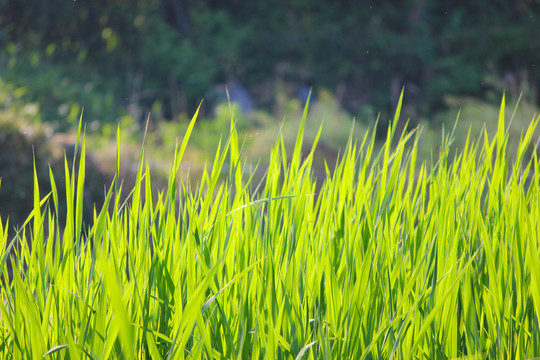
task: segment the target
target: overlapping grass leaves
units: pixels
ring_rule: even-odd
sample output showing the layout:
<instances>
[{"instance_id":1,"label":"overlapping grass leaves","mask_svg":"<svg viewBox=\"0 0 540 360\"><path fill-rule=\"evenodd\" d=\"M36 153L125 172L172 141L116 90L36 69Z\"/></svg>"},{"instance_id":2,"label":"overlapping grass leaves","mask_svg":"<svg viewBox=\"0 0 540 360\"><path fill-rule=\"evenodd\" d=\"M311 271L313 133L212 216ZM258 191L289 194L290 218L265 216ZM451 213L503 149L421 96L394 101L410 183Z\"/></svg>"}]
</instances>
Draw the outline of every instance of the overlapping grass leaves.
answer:
<instances>
[{"instance_id":1,"label":"overlapping grass leaves","mask_svg":"<svg viewBox=\"0 0 540 360\"><path fill-rule=\"evenodd\" d=\"M84 186L84 138L80 128L81 150L79 166L65 169L67 199L60 199L51 173L52 193L43 195L35 181L34 211L14 238L8 238L8 221L0 221L0 243L3 268L0 292L0 358L202 358L335 359L486 358L531 358L540 355L540 264L538 220L540 216L540 178L536 151L530 153L532 137L540 118L533 120L519 143L516 158L510 158L502 102L498 133L467 139L465 147L454 155L450 154L452 135L448 135L434 164L418 163L416 145L422 139L417 129L396 134L399 107L382 149L376 154L375 135L369 132L361 141L350 140L333 170L327 169L327 180L318 185L312 175L313 148L307 151L301 142L308 109L306 105L293 155L289 158L281 137L277 138L263 184L254 184L252 174L243 173L242 156L233 121L228 139L219 144L215 159L195 188L178 177L179 166L197 115L176 152L167 189L154 193L150 172L144 161L144 147L134 188L125 190L116 178L107 191L104 207L95 210L92 227L82 225L82 194ZM67 217L63 228L58 220L59 201L67 201ZM231 171L225 180L220 171L228 159Z\"/></svg>"}]
</instances>

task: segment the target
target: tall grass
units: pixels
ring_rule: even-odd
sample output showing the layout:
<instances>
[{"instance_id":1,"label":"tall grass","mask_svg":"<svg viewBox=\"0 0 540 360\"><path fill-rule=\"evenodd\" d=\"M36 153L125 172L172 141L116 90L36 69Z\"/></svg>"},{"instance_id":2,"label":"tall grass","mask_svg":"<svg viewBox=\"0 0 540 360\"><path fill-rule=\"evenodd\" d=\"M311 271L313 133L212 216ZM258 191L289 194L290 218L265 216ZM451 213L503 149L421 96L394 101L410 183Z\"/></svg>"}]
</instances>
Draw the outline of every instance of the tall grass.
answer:
<instances>
[{"instance_id":1,"label":"tall grass","mask_svg":"<svg viewBox=\"0 0 540 360\"><path fill-rule=\"evenodd\" d=\"M14 238L8 238L8 222L0 220L0 242L2 269L0 312L0 358L69 359L147 358L288 359L534 358L540 355L540 254L539 250L540 176L536 152L531 153L531 140L540 118L534 119L520 140L515 160L509 157L503 98L497 133L467 138L465 147L455 155L448 153L453 136L448 134L434 164L417 162L418 130L395 133L400 105L381 151L375 154L373 132L358 141L350 140L332 172L327 167L327 180L317 185L312 176L313 151L302 154L306 106L292 155L286 152L281 135L273 148L265 181L261 184L251 183L251 174L243 173L242 155L233 122L228 138L219 144L213 164L203 174L200 184L194 188L176 175L197 115L193 119L174 157L167 188L154 195L149 168L144 163L144 147L134 188L125 190L116 178L107 191L104 207L94 211L94 223L88 227L82 223L82 199L85 175L83 135L79 165L65 169L67 199L60 199L51 173L52 192L43 197L35 181L33 212ZM64 228L59 225L58 208L63 201L68 205ZM219 175L226 162L233 170L225 180ZM12 267L11 280L6 264Z\"/></svg>"}]
</instances>

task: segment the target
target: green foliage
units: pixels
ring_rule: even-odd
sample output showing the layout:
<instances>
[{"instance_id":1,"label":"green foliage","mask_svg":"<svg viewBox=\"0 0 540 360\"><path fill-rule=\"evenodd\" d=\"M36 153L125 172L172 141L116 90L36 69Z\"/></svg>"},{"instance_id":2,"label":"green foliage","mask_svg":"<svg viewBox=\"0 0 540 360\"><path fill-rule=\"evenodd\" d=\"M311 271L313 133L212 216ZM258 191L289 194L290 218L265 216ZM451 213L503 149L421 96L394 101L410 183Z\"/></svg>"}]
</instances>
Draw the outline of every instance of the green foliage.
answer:
<instances>
[{"instance_id":1,"label":"green foliage","mask_svg":"<svg viewBox=\"0 0 540 360\"><path fill-rule=\"evenodd\" d=\"M33 207L33 175L36 170L36 180L44 186L41 190L50 191L50 173L57 174L63 173L63 165L62 156L66 150L68 156L72 156L75 143L71 143L70 139L61 139L59 135L53 135L53 129L47 124L40 123L39 114L39 106L34 103L25 103L20 97L24 97L24 89L14 89L8 84L0 83L0 176L2 183L0 190L0 216L4 219L9 219L13 227L22 225ZM101 203L103 188L104 176L102 170L90 159L88 167L90 171L89 180L86 187L85 206L87 213L86 222L93 220L90 211L94 203ZM63 189L63 180L58 178L58 186ZM61 215L65 216L65 205L59 210ZM18 99L12 94L20 94ZM59 193L65 198L63 190Z\"/></svg>"},{"instance_id":2,"label":"green foliage","mask_svg":"<svg viewBox=\"0 0 540 360\"><path fill-rule=\"evenodd\" d=\"M14 91L6 87L16 88L21 93L15 96L24 102L35 103L39 105L41 119L58 130L63 131L72 128L76 125L83 106L89 109L86 113L89 125L93 128L97 128L100 123L111 122L125 115L127 111L125 98L120 99L114 95L119 88L117 81L105 79L98 70L79 63L63 64L53 60L37 51L24 51L15 49L8 60L0 58L0 64L5 65L0 68L0 78L5 87L2 91Z\"/></svg>"},{"instance_id":3,"label":"green foliage","mask_svg":"<svg viewBox=\"0 0 540 360\"><path fill-rule=\"evenodd\" d=\"M180 145L176 149L167 188L154 194L149 168L144 166L143 147L134 188L124 189L115 179L108 190L104 206L93 211L93 224L87 228L81 226L82 204L81 189L87 176L84 165L85 142L82 138L80 168L65 166L67 214L58 213L59 188L53 185L51 192L43 192L38 176L34 175L34 206L26 227L14 237L7 237L5 220L0 220L0 260L12 257L12 279L4 266L0 286L0 355L7 358L217 358L319 359L338 358L371 359L390 358L532 358L540 356L540 267L540 241L538 230L540 183L537 154L526 156L540 117L531 121L517 147L516 157L510 158L504 99L493 136L484 133L476 140L470 136L462 149L452 157L449 151L453 136L446 135L435 163L417 161L417 146L422 140L417 130L398 132L399 106L380 153L374 150L374 133L367 134L358 142L351 137L335 167L318 189L313 177L313 148L304 152L303 139L308 107L303 112L291 157L287 153L282 134L276 140L263 184L252 183L252 174L244 172L242 149L233 125L228 139L220 143L214 159L195 188L177 175L197 114L193 118ZM220 177L228 158L231 170L226 180ZM120 193L129 193L129 199L123 202ZM60 216L67 221L59 226Z\"/></svg>"},{"instance_id":4,"label":"green foliage","mask_svg":"<svg viewBox=\"0 0 540 360\"><path fill-rule=\"evenodd\" d=\"M130 107L129 113L139 121L157 103L164 104L165 118L175 118L181 111L192 111L216 84L236 80L255 94L256 105L271 108L273 99L266 99L257 92L283 77L297 85L327 88L341 93L340 102L357 115L367 103L390 114L403 85L407 88L407 103L417 114L431 115L446 105L444 99L448 95L487 97L502 87L516 95L523 91L534 101L538 101L540 81L540 46L534 35L537 31L540 6L537 1L495 2L490 1L442 3L434 0L418 0L373 2L360 5L346 0L330 2L321 0L222 2L210 0L143 0L51 1L23 4L20 0L0 1L0 38L8 51L0 55L1 74L18 85L28 87L30 100L39 102L46 121L57 120L59 106L84 106L98 112L87 119L113 123ZM289 74L279 73L283 65L295 70ZM87 94L88 85L96 95Z\"/></svg>"},{"instance_id":5,"label":"green foliage","mask_svg":"<svg viewBox=\"0 0 540 360\"><path fill-rule=\"evenodd\" d=\"M28 189L32 189L33 185L33 181L31 176L33 171L32 152L33 151L32 142L39 151L36 161L41 164L47 157L47 153L43 146L43 134L28 134L29 127L25 127L19 121L16 125L14 122L6 120L6 114L2 113L0 117L0 167L3 186L0 190L0 204L4 204L0 209L1 215L5 220L8 216L7 210L11 215L11 224L16 223L21 224L32 208L32 194L28 193ZM48 179L48 174L46 170L40 172L40 180L45 183Z\"/></svg>"}]
</instances>

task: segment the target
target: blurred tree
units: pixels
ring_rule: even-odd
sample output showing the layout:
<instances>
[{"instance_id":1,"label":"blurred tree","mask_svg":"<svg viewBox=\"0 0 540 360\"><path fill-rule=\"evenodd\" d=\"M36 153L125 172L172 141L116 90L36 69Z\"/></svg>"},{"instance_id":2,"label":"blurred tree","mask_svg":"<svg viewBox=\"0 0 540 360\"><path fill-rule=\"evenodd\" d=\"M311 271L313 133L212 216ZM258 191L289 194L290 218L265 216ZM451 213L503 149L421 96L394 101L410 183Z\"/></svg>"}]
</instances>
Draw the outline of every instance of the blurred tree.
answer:
<instances>
[{"instance_id":1,"label":"blurred tree","mask_svg":"<svg viewBox=\"0 0 540 360\"><path fill-rule=\"evenodd\" d=\"M77 61L76 70L71 65L71 78L86 83L88 74L98 74L105 88L112 89L119 104L125 99L148 109L158 100L167 105L167 116L188 104L192 109L212 86L232 79L250 88L275 80L280 64L287 64L298 71L297 81L310 86L323 86L340 93L339 97L344 105L356 113L367 102L379 109L391 111L402 86L406 87L407 103L415 106L420 113L428 114L445 105L445 95L463 95L482 96L503 86L519 91L527 88L538 89L540 82L540 43L536 39L540 10L539 0L494 1L482 0L473 2L461 0L450 3L433 0L375 1L355 2L348 0L327 1L321 0L224 1L210 0L100 0L91 1L36 0L29 4L22 0L0 0L0 40L4 48L11 44L11 52L0 54L0 63L7 64L13 53L18 54L17 65L10 67L12 73L25 73L24 60L43 67L46 63L69 65Z\"/></svg>"}]
</instances>

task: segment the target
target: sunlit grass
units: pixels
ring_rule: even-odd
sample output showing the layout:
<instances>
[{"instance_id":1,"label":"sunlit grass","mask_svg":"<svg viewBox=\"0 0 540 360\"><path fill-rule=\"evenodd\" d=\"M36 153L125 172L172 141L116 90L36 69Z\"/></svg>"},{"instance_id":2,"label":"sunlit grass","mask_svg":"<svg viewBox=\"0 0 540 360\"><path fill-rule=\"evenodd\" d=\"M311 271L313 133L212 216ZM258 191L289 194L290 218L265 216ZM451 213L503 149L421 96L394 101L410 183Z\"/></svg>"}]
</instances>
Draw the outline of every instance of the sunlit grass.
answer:
<instances>
[{"instance_id":1,"label":"sunlit grass","mask_svg":"<svg viewBox=\"0 0 540 360\"><path fill-rule=\"evenodd\" d=\"M332 172L327 168L327 180L317 185L312 172L313 151L302 154L306 107L292 154L287 154L281 134L272 150L264 183L255 183L250 173L243 173L242 152L232 120L230 135L219 144L215 159L194 188L177 174L197 115L193 118L181 144L176 148L167 188L154 195L149 167L144 164L144 147L134 187L127 190L115 179L107 191L104 208L95 210L93 224L88 227L82 222L85 142L81 134L81 163L65 170L67 199L60 199L51 173L52 192L42 197L36 180L33 212L14 238L8 238L9 223L0 220L0 242L2 270L0 313L0 358L141 358L292 359L531 358L540 356L540 255L539 251L540 185L536 152L531 152L531 139L540 118L533 119L518 145L515 158L510 158L503 98L496 134L472 134L458 154L449 154L453 134L447 136L434 163L417 163L417 147L422 138L419 129L396 134L400 105L381 152L375 150L375 135L369 132L359 142L351 138ZM58 211L61 202L68 204L65 226L59 226ZM225 166L232 170L225 181L220 174Z\"/></svg>"}]
</instances>

